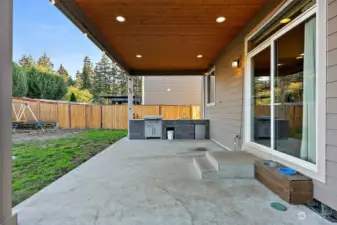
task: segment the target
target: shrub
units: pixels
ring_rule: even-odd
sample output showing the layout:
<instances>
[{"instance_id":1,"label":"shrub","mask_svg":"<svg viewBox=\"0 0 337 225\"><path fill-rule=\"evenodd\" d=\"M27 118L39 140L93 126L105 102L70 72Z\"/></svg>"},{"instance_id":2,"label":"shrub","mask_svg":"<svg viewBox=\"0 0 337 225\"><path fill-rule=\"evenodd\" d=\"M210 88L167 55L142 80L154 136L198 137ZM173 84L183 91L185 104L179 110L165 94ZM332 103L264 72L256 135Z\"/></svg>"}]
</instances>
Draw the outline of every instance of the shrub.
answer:
<instances>
[{"instance_id":1,"label":"shrub","mask_svg":"<svg viewBox=\"0 0 337 225\"><path fill-rule=\"evenodd\" d=\"M27 78L28 88L27 97L34 98L44 99L59 100L63 99L65 95L67 92L67 88L65 83L62 77L58 76L55 74L48 72L42 72L40 71L36 68L32 68L27 70Z\"/></svg>"},{"instance_id":2,"label":"shrub","mask_svg":"<svg viewBox=\"0 0 337 225\"><path fill-rule=\"evenodd\" d=\"M65 97L65 100L70 101L71 101L71 95L74 94L77 102L91 102L93 97L91 93L87 90L81 90L75 87L71 86L72 87L68 87L68 91Z\"/></svg>"},{"instance_id":3,"label":"shrub","mask_svg":"<svg viewBox=\"0 0 337 225\"><path fill-rule=\"evenodd\" d=\"M72 91L70 98L70 102L77 102L77 100L75 95Z\"/></svg>"},{"instance_id":4,"label":"shrub","mask_svg":"<svg viewBox=\"0 0 337 225\"><path fill-rule=\"evenodd\" d=\"M12 72L12 83L13 81L12 90L12 95L15 97L21 97L26 96L28 89L27 79L26 74L24 69L15 63L13 63Z\"/></svg>"}]
</instances>

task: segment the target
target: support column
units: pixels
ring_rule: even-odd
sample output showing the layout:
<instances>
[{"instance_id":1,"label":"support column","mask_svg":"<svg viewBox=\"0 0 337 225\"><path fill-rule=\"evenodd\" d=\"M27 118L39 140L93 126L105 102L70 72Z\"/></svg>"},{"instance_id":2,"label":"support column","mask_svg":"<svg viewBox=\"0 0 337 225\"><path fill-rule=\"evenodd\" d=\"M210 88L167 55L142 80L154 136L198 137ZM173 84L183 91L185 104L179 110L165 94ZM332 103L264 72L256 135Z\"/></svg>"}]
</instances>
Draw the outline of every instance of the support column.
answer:
<instances>
[{"instance_id":1,"label":"support column","mask_svg":"<svg viewBox=\"0 0 337 225\"><path fill-rule=\"evenodd\" d=\"M201 119L205 119L205 77L203 76L201 76L201 101L200 107L201 113L200 111L201 115Z\"/></svg>"},{"instance_id":2,"label":"support column","mask_svg":"<svg viewBox=\"0 0 337 225\"><path fill-rule=\"evenodd\" d=\"M12 136L11 132L12 124L11 120L12 108L11 104L12 100L12 49L13 15L13 0L0 0L0 77L0 103L1 107L0 114L0 187L0 225L17 225L17 217L12 215L12 153L11 144Z\"/></svg>"},{"instance_id":3,"label":"support column","mask_svg":"<svg viewBox=\"0 0 337 225\"><path fill-rule=\"evenodd\" d=\"M133 87L133 79L130 75L128 78L128 137L130 137L130 120L134 119L133 118L133 102L134 98Z\"/></svg>"}]
</instances>

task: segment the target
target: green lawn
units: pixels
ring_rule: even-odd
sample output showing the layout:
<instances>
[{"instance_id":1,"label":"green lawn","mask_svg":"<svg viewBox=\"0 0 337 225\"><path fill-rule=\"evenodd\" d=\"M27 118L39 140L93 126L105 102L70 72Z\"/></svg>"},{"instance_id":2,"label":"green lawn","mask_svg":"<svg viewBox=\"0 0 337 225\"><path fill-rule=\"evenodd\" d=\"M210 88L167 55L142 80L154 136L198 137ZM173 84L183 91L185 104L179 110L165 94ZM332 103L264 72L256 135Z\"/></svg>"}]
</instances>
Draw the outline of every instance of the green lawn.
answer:
<instances>
[{"instance_id":1,"label":"green lawn","mask_svg":"<svg viewBox=\"0 0 337 225\"><path fill-rule=\"evenodd\" d=\"M81 164L103 150L110 145L127 135L127 131L123 130L97 130L93 131L87 131L70 137L59 139L53 139L45 141L18 143L13 143L13 155L17 157L13 161L13 206L16 205L37 192L46 186Z\"/></svg>"}]
</instances>

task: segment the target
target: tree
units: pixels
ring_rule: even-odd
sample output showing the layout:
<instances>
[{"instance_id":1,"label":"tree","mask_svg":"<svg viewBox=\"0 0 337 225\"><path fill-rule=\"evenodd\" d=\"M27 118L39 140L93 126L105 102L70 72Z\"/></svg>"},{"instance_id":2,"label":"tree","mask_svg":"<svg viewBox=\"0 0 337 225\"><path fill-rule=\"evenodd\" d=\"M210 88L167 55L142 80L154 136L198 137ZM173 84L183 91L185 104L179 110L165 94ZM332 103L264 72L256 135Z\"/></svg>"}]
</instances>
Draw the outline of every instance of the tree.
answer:
<instances>
[{"instance_id":1,"label":"tree","mask_svg":"<svg viewBox=\"0 0 337 225\"><path fill-rule=\"evenodd\" d=\"M100 100L99 96L105 94L105 95L118 94L117 80L115 67L113 65L110 59L105 55L103 55L100 61L96 64L93 79L92 88L92 92L94 96L94 99L96 102Z\"/></svg>"},{"instance_id":2,"label":"tree","mask_svg":"<svg viewBox=\"0 0 337 225\"><path fill-rule=\"evenodd\" d=\"M36 63L35 62L32 56L30 55L28 55L28 56L24 54L20 60L19 61L19 65L25 68L30 68L34 66L35 66Z\"/></svg>"},{"instance_id":3,"label":"tree","mask_svg":"<svg viewBox=\"0 0 337 225\"><path fill-rule=\"evenodd\" d=\"M38 69L34 67L30 68L32 69L27 70L26 74L27 76L27 80L28 88L27 97L40 99L44 99L59 100L63 99L65 95L67 92L67 87L63 79L59 76L54 73L47 72L43 72Z\"/></svg>"},{"instance_id":4,"label":"tree","mask_svg":"<svg viewBox=\"0 0 337 225\"><path fill-rule=\"evenodd\" d=\"M47 55L45 52L38 60L37 62L37 66L38 70L39 70L43 72L52 72L53 70L54 65L53 64L51 60Z\"/></svg>"},{"instance_id":5,"label":"tree","mask_svg":"<svg viewBox=\"0 0 337 225\"><path fill-rule=\"evenodd\" d=\"M23 67L21 67L15 63L13 63L12 79L13 83L12 88L12 95L15 97L22 97L26 96L28 89L27 79L25 71Z\"/></svg>"},{"instance_id":6,"label":"tree","mask_svg":"<svg viewBox=\"0 0 337 225\"><path fill-rule=\"evenodd\" d=\"M103 64L102 66L102 62L98 62L97 64L96 62L95 70L93 78L91 94L92 92L94 99L95 102L99 102L100 98L99 96L103 94L104 90L104 75L102 70Z\"/></svg>"},{"instance_id":7,"label":"tree","mask_svg":"<svg viewBox=\"0 0 337 225\"><path fill-rule=\"evenodd\" d=\"M70 102L77 102L77 100L75 95L72 91L70 98Z\"/></svg>"},{"instance_id":8,"label":"tree","mask_svg":"<svg viewBox=\"0 0 337 225\"><path fill-rule=\"evenodd\" d=\"M83 85L82 75L79 70L78 72L77 70L75 77L75 85L76 87L81 88Z\"/></svg>"},{"instance_id":9,"label":"tree","mask_svg":"<svg viewBox=\"0 0 337 225\"><path fill-rule=\"evenodd\" d=\"M116 72L116 80L118 92L119 95L127 95L128 93L128 78L125 72L121 69L115 64L114 64Z\"/></svg>"},{"instance_id":10,"label":"tree","mask_svg":"<svg viewBox=\"0 0 337 225\"><path fill-rule=\"evenodd\" d=\"M134 95L141 97L142 95L142 78L141 76L137 76L133 78L134 90Z\"/></svg>"},{"instance_id":11,"label":"tree","mask_svg":"<svg viewBox=\"0 0 337 225\"><path fill-rule=\"evenodd\" d=\"M73 87L68 87L68 91L64 99L68 101L71 101L71 95L74 94L76 98L76 102L83 102L87 103L91 102L93 97L91 93L87 90L80 90L79 88Z\"/></svg>"},{"instance_id":12,"label":"tree","mask_svg":"<svg viewBox=\"0 0 337 225\"><path fill-rule=\"evenodd\" d=\"M69 80L69 76L68 72L62 64L61 63L60 67L57 72L64 80L67 84L68 78Z\"/></svg>"},{"instance_id":13,"label":"tree","mask_svg":"<svg viewBox=\"0 0 337 225\"><path fill-rule=\"evenodd\" d=\"M82 84L81 89L86 89L90 90L91 88L92 79L93 75L93 66L89 57L87 56L86 55L83 62L82 75L81 73L82 80Z\"/></svg>"},{"instance_id":14,"label":"tree","mask_svg":"<svg viewBox=\"0 0 337 225\"><path fill-rule=\"evenodd\" d=\"M67 85L70 86L75 86L76 85L76 81L71 77L73 76L69 76L67 81Z\"/></svg>"}]
</instances>

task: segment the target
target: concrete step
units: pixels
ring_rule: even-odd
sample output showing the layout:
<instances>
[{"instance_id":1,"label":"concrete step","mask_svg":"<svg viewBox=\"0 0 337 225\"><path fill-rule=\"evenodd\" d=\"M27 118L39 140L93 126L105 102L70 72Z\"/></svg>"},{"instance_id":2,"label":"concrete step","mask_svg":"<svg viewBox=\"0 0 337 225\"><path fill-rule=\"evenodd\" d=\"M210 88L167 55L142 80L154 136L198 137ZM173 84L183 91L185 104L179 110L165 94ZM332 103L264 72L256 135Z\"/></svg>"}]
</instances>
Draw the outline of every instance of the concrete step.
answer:
<instances>
[{"instance_id":1,"label":"concrete step","mask_svg":"<svg viewBox=\"0 0 337 225\"><path fill-rule=\"evenodd\" d=\"M193 164L201 180L202 179L211 180L218 179L216 170L206 157L194 157L193 160Z\"/></svg>"},{"instance_id":2,"label":"concrete step","mask_svg":"<svg viewBox=\"0 0 337 225\"><path fill-rule=\"evenodd\" d=\"M218 172L218 177L219 179L254 178L254 163L258 158L246 152L240 151L230 152L232 151L206 151L206 158Z\"/></svg>"}]
</instances>

